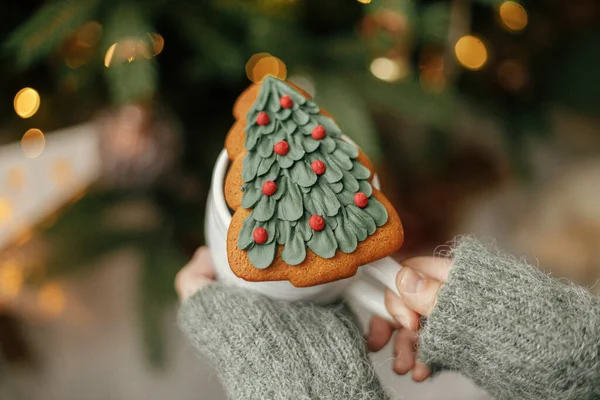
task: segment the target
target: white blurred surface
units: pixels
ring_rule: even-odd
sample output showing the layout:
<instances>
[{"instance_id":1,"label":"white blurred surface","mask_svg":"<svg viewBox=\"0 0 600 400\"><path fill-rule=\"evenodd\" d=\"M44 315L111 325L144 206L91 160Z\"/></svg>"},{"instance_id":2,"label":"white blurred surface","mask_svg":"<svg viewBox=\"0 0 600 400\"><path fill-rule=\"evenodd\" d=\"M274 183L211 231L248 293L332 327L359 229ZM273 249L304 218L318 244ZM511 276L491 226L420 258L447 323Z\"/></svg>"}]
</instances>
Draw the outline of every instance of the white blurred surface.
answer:
<instances>
[{"instance_id":1,"label":"white blurred surface","mask_svg":"<svg viewBox=\"0 0 600 400\"><path fill-rule=\"evenodd\" d=\"M0 223L0 249L4 248L17 235L21 233L23 229L34 225L74 197L99 177L101 168L96 124L85 124L45 134L45 146L41 154L36 158L27 158L23 153L20 141L0 147L0 198L4 202L8 202L10 210L7 220ZM17 171L23 182L18 190L11 190L8 183L11 171Z\"/></svg>"}]
</instances>

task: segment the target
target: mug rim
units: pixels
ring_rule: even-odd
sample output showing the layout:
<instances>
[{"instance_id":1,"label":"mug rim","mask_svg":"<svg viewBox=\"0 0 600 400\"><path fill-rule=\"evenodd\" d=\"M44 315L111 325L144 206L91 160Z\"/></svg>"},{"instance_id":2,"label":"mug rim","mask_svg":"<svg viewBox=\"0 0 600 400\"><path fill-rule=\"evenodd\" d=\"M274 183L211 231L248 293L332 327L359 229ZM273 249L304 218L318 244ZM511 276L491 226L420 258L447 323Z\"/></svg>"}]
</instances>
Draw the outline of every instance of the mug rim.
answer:
<instances>
[{"instance_id":1,"label":"mug rim","mask_svg":"<svg viewBox=\"0 0 600 400\"><path fill-rule=\"evenodd\" d=\"M215 202L216 211L220 220L228 227L230 224L232 217L225 199L224 192L224 186L225 174L230 160L226 149L223 149L219 155L214 169L211 184L212 189Z\"/></svg>"},{"instance_id":2,"label":"mug rim","mask_svg":"<svg viewBox=\"0 0 600 400\"><path fill-rule=\"evenodd\" d=\"M373 309L373 303L383 304L383 296L379 296L379 290L373 297L373 286L352 277L310 287L299 288L294 286L287 280L275 281L253 282L247 281L234 275L228 264L228 255L218 255L215 261L215 269L218 277L228 283L250 289L267 296L287 301L312 301L318 304L327 304L343 296L347 289L355 294L347 298L350 303L354 302L351 297L362 298L360 302L365 303L365 307ZM223 148L217 158L212 175L207 210L211 210L206 216L206 229L210 230L215 228L227 235L232 218L232 214L225 199L225 189L224 185L226 173L231 162L227 150ZM374 188L379 189L379 181L376 172L371 182ZM344 140L358 148L354 142L344 135ZM356 281L351 290L350 283ZM382 307L376 307L378 311ZM210 235L211 240L215 238ZM376 300L381 297L381 301Z\"/></svg>"}]
</instances>

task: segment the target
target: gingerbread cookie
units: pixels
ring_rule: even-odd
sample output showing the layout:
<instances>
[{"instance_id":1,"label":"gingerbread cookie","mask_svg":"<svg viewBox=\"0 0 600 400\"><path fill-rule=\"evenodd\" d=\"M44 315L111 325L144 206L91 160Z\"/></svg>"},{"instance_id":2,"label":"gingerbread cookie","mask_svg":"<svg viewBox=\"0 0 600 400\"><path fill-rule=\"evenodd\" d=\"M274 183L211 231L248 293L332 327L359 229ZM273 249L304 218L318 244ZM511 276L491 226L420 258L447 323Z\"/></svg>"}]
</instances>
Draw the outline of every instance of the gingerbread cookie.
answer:
<instances>
[{"instance_id":1,"label":"gingerbread cookie","mask_svg":"<svg viewBox=\"0 0 600 400\"><path fill-rule=\"evenodd\" d=\"M249 281L289 280L294 286L303 287L325 283L353 276L358 267L389 255L401 247L403 240L402 224L396 212L383 194L372 187L373 167L367 157L352 144L344 140L340 129L330 116L321 110L301 89L268 75L263 81L253 85L240 96L234 108L234 115L237 119L226 140L226 147L232 163L227 176L224 189L227 203L234 213L228 233L227 246L229 263L235 275Z\"/></svg>"}]
</instances>

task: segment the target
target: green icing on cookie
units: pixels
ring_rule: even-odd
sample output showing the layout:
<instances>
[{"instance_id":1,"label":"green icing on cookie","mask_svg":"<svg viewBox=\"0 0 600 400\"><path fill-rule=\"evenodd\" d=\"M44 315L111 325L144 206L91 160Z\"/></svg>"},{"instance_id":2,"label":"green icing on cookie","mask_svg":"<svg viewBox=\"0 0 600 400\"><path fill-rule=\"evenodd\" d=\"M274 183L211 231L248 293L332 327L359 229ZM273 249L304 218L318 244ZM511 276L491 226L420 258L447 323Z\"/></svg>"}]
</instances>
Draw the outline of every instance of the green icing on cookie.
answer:
<instances>
[{"instance_id":1,"label":"green icing on cookie","mask_svg":"<svg viewBox=\"0 0 600 400\"><path fill-rule=\"evenodd\" d=\"M356 160L359 153L356 147L342 139L342 131L333 120L321 114L318 106L290 86L274 77L267 77L262 83L258 97L246 116L247 120L245 146L247 153L243 160L242 177L244 184L242 207L252 210L239 231L238 248L247 251L250 262L257 268L262 269L269 267L275 259L278 245L284 246L280 258L289 265L297 265L304 262L308 248L321 258L333 258L338 251L350 254L356 250L358 244L387 222L388 214L384 206L372 196L373 190L368 180L371 175L370 170ZM254 241L253 232L260 227L267 230L268 239L260 245ZM322 216L326 224L322 230L316 230L309 224L312 215ZM363 209L354 204L354 195L360 191L368 197L368 203ZM321 125L326 131L325 137L313 139L313 130ZM266 181L276 182L276 190L267 193L263 192L263 186ZM292 101L292 108L283 108L279 100L284 96L289 96ZM267 124L257 125L257 116L264 111L269 117ZM313 161L322 161L326 168L318 174L313 168ZM273 146L282 141L287 142L287 152L277 151Z\"/></svg>"}]
</instances>

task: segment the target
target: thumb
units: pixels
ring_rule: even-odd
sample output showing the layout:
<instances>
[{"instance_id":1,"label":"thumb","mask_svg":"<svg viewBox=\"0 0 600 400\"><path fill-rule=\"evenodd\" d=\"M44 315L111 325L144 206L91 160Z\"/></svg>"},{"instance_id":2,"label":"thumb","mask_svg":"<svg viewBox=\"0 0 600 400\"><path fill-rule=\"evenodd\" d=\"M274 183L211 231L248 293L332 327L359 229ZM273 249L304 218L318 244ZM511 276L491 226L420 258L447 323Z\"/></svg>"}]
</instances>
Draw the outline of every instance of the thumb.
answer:
<instances>
[{"instance_id":1,"label":"thumb","mask_svg":"<svg viewBox=\"0 0 600 400\"><path fill-rule=\"evenodd\" d=\"M427 279L412 269L405 266L396 277L396 284L398 291L402 298L406 306L412 309L421 315L428 316L430 315L436 303L437 295L442 283L433 279Z\"/></svg>"}]
</instances>

